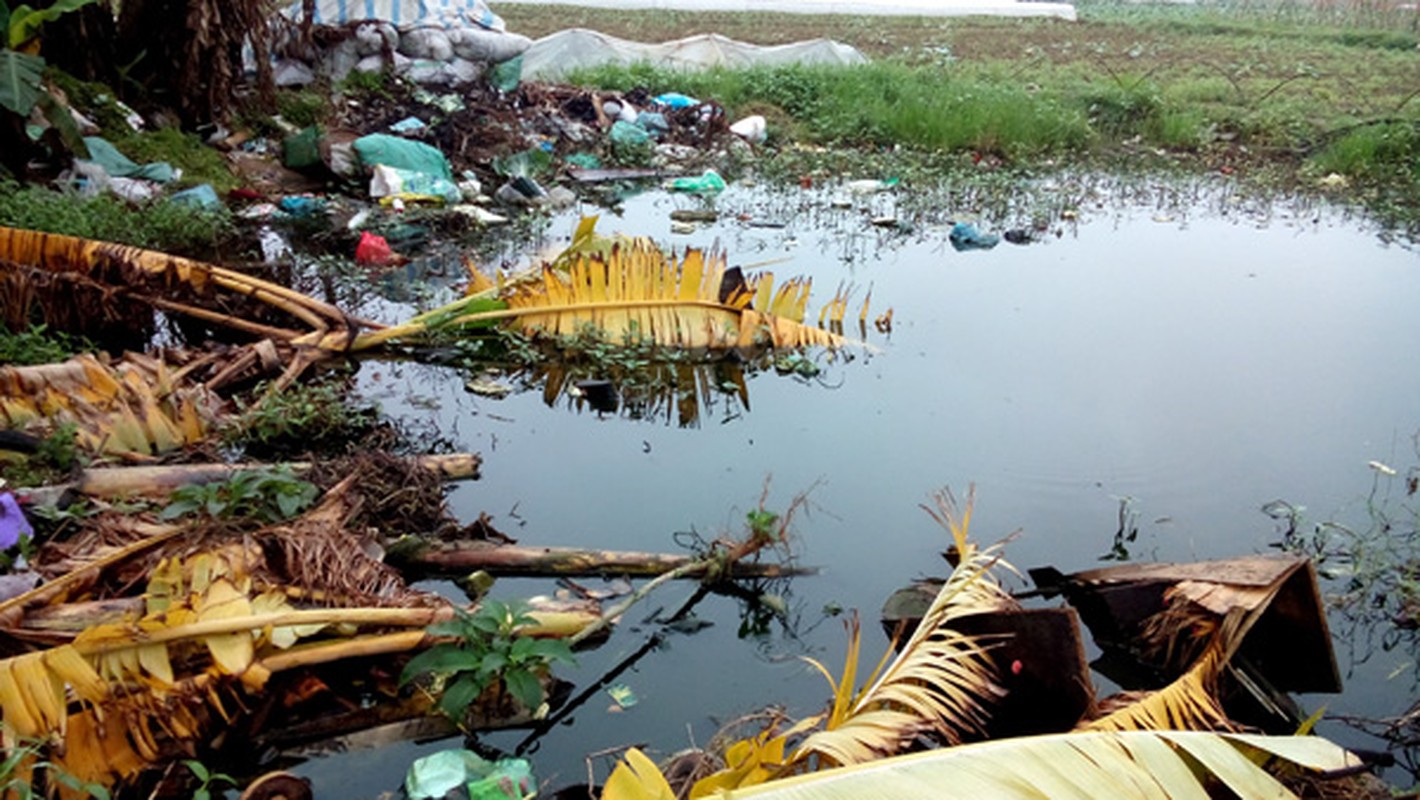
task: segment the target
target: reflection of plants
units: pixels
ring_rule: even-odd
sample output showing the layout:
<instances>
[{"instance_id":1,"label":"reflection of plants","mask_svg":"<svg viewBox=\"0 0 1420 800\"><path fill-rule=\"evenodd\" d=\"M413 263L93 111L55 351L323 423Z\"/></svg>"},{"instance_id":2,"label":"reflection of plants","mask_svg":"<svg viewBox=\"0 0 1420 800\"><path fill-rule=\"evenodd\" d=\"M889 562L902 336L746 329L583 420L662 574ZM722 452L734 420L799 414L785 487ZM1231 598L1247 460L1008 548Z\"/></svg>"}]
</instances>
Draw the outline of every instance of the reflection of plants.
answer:
<instances>
[{"instance_id":1,"label":"reflection of plants","mask_svg":"<svg viewBox=\"0 0 1420 800\"><path fill-rule=\"evenodd\" d=\"M1118 526L1113 538L1111 550L1107 553L1101 556L1099 560L1108 561L1127 561L1132 557L1128 546L1136 541L1139 533L1138 524L1138 513L1133 508L1135 498L1126 496L1118 499Z\"/></svg>"},{"instance_id":2,"label":"reflection of plants","mask_svg":"<svg viewBox=\"0 0 1420 800\"><path fill-rule=\"evenodd\" d=\"M1279 500L1264 505L1262 510L1284 527L1279 530L1281 548L1313 558L1321 575L1331 581L1335 608L1358 628L1354 632L1379 633L1381 650L1409 647L1414 662L1420 638L1415 635L1420 628L1420 509L1413 501L1420 486L1420 466L1413 466L1403 475L1383 464L1373 462L1373 485L1365 501L1364 517L1356 521L1337 519L1308 524L1304 516L1305 508ZM1362 652L1362 661L1370 653Z\"/></svg>"},{"instance_id":3,"label":"reflection of plants","mask_svg":"<svg viewBox=\"0 0 1420 800\"><path fill-rule=\"evenodd\" d=\"M1372 462L1373 482L1365 501L1363 514L1312 523L1307 520L1304 507L1280 500L1269 502L1261 510L1278 523L1279 548L1311 558L1325 582L1335 637L1349 648L1352 664L1362 664L1380 653L1392 654L1391 679L1409 672L1412 686L1420 684L1420 509L1414 501L1420 489L1420 464L1401 472L1379 462ZM1420 703L1390 719L1344 718L1347 723L1387 740L1400 750L1396 760L1414 776L1420 775ZM1420 455L1420 433L1413 440Z\"/></svg>"},{"instance_id":4,"label":"reflection of plants","mask_svg":"<svg viewBox=\"0 0 1420 800\"><path fill-rule=\"evenodd\" d=\"M171 501L160 514L161 519L173 519L190 514L199 513L214 518L249 518L270 524L293 518L311 505L319 491L315 485L296 478L289 468L278 467L267 470L238 471L230 480L184 486L172 492Z\"/></svg>"},{"instance_id":5,"label":"reflection of plants","mask_svg":"<svg viewBox=\"0 0 1420 800\"><path fill-rule=\"evenodd\" d=\"M401 684L406 684L421 675L432 674L441 688L438 709L456 721L461 721L467 708L490 686L501 686L530 711L536 711L543 702L545 694L540 677L554 661L576 662L568 644L560 639L539 639L516 635L517 628L535 623L524 604L485 599L472 614L456 608L454 619L428 627L430 635L454 637L457 641L435 645L409 661L401 676Z\"/></svg>"}]
</instances>

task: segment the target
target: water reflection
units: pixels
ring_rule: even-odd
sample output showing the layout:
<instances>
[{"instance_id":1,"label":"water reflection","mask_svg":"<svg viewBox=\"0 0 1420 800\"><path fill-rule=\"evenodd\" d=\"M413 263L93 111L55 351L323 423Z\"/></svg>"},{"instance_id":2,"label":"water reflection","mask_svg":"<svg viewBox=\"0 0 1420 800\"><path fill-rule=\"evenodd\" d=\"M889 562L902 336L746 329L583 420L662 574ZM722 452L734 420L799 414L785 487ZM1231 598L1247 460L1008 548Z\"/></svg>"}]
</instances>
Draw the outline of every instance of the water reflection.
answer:
<instances>
[{"instance_id":1,"label":"water reflection","mask_svg":"<svg viewBox=\"0 0 1420 800\"><path fill-rule=\"evenodd\" d=\"M651 235L676 247L722 245L736 264L788 259L783 271L872 287L875 306L896 308L892 337L872 337L881 354L821 364L818 378L780 376L764 361L661 365L639 382L596 370L550 376L533 370L518 378L520 391L495 401L465 393L466 373L451 369L383 373L381 401L392 414L428 418L486 459L481 481L454 489L450 502L463 518L514 509L524 541L649 550L673 550L672 531L737 523L770 472L785 492L824 481L814 500L824 510L801 523L800 558L824 573L795 581L792 608L874 611L902 583L936 569L942 536L917 508L933 488L976 480L980 499L972 527L986 538L1023 528L1009 555L1020 567L1088 568L1118 540L1131 559L1188 561L1264 551L1279 537L1259 506L1279 496L1314 510L1353 509L1372 484L1371 459L1403 464L1409 435L1420 426L1420 372L1408 368L1419 332L1420 264L1414 252L1387 244L1378 225L1318 198L1269 198L1217 177L1184 182L1055 175L1022 192L1018 183L969 187L901 187L891 209L864 200L836 209L833 188L732 188L718 201L719 221L686 235L671 232L669 215L683 200L655 194L629 200L604 229ZM572 726L556 726L540 740L537 768L551 779L583 780L585 754L635 741L670 751L714 735L715 722L775 702L804 712L822 707L826 692L797 662L772 657L795 648L774 625L751 645L738 638L741 604L711 596L696 611L716 624L692 636L672 636L622 677L643 700L635 709L614 715L588 704ZM1395 715L1415 701L1408 671L1388 680L1401 659L1394 649L1357 664L1342 696L1302 698L1307 707L1374 719ZM1035 244L956 254L947 243L948 221L963 217L996 231L1046 222L1045 236ZM585 685L642 644L634 622L569 678ZM832 662L842 653L841 630L831 624L798 626L803 647ZM588 380L614 384L617 406L610 411L566 390ZM1330 722L1320 732L1357 748L1377 743ZM890 211L911 227L878 228L871 216ZM550 224L554 233L571 230L571 215ZM400 391L418 393L420 402L401 403ZM518 581L508 593L541 591ZM784 227L753 227L755 217Z\"/></svg>"}]
</instances>

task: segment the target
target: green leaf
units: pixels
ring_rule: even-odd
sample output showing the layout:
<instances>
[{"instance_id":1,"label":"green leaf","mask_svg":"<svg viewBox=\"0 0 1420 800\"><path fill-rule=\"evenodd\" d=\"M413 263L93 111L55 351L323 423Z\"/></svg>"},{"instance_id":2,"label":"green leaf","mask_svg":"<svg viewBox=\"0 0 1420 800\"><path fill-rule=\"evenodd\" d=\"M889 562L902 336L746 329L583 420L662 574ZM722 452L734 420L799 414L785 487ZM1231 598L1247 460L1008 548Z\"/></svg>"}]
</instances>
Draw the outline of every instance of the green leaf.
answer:
<instances>
[{"instance_id":1,"label":"green leaf","mask_svg":"<svg viewBox=\"0 0 1420 800\"><path fill-rule=\"evenodd\" d=\"M510 693L525 706L530 710L536 711L543 701L543 688L537 677L527 670L522 668L511 668L503 676L504 683Z\"/></svg>"},{"instance_id":2,"label":"green leaf","mask_svg":"<svg viewBox=\"0 0 1420 800\"><path fill-rule=\"evenodd\" d=\"M64 14L90 4L98 0L57 0L49 8L35 10L26 5L16 6L10 14L7 27L9 48L19 49L38 35L43 24L57 19Z\"/></svg>"},{"instance_id":3,"label":"green leaf","mask_svg":"<svg viewBox=\"0 0 1420 800\"><path fill-rule=\"evenodd\" d=\"M406 684L416 676L427 673L447 674L478 670L482 662L480 658L464 649L452 644L440 644L430 648L411 659L406 665L401 675L400 684Z\"/></svg>"},{"instance_id":4,"label":"green leaf","mask_svg":"<svg viewBox=\"0 0 1420 800\"><path fill-rule=\"evenodd\" d=\"M195 500L181 499L171 503L160 512L159 517L162 520L171 520L188 514L200 508L201 504Z\"/></svg>"},{"instance_id":5,"label":"green leaf","mask_svg":"<svg viewBox=\"0 0 1420 800\"><path fill-rule=\"evenodd\" d=\"M276 495L276 502L281 514L285 518L292 518L301 510L302 504L302 498L298 496L284 493Z\"/></svg>"},{"instance_id":6,"label":"green leaf","mask_svg":"<svg viewBox=\"0 0 1420 800\"><path fill-rule=\"evenodd\" d=\"M210 772L202 762L191 759L187 759L182 762L193 774L200 781L205 784L211 780Z\"/></svg>"},{"instance_id":7,"label":"green leaf","mask_svg":"<svg viewBox=\"0 0 1420 800\"><path fill-rule=\"evenodd\" d=\"M43 112L45 117L59 134L64 144L76 158L86 159L90 157L90 153L72 113L70 109L48 92L43 92L38 99L37 105Z\"/></svg>"},{"instance_id":8,"label":"green leaf","mask_svg":"<svg viewBox=\"0 0 1420 800\"><path fill-rule=\"evenodd\" d=\"M455 721L461 721L467 708L477 699L487 684L469 673L464 673L461 677L446 689L438 704L441 711Z\"/></svg>"},{"instance_id":9,"label":"green leaf","mask_svg":"<svg viewBox=\"0 0 1420 800\"><path fill-rule=\"evenodd\" d=\"M479 668L480 673L490 677L496 674L505 668L508 664L508 660L507 656L501 653L493 652L485 655L481 658Z\"/></svg>"},{"instance_id":10,"label":"green leaf","mask_svg":"<svg viewBox=\"0 0 1420 800\"><path fill-rule=\"evenodd\" d=\"M576 658L567 642L562 639L535 639L533 648L532 653L547 663L559 661L571 664L576 664Z\"/></svg>"},{"instance_id":11,"label":"green leaf","mask_svg":"<svg viewBox=\"0 0 1420 800\"><path fill-rule=\"evenodd\" d=\"M22 116L28 116L39 100L42 89L42 75L45 64L44 59L12 50L0 50L0 106Z\"/></svg>"}]
</instances>

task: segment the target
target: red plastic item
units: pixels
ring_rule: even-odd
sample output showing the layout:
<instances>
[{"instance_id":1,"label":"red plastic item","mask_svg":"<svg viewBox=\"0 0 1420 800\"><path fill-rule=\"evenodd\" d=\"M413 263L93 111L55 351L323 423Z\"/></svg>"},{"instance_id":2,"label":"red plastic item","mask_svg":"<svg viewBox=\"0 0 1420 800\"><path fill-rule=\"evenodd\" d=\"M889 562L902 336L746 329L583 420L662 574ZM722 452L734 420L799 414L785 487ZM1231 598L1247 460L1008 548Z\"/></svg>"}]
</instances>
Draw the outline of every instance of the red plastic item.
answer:
<instances>
[{"instance_id":1,"label":"red plastic item","mask_svg":"<svg viewBox=\"0 0 1420 800\"><path fill-rule=\"evenodd\" d=\"M399 262L399 256L393 252L385 238L365 230L361 235L355 254L356 262L363 265L390 266Z\"/></svg>"}]
</instances>

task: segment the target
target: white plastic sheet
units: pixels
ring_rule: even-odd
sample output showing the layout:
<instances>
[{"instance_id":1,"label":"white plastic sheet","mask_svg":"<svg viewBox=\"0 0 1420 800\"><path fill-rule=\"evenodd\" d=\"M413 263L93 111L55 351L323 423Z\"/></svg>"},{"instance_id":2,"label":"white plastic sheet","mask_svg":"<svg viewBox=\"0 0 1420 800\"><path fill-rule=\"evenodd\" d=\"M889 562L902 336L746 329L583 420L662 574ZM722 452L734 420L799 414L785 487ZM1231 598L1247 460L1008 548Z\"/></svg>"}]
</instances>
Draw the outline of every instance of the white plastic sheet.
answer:
<instances>
[{"instance_id":1,"label":"white plastic sheet","mask_svg":"<svg viewBox=\"0 0 1420 800\"><path fill-rule=\"evenodd\" d=\"M521 3L545 5L569 5L621 9L657 9L698 11L765 12L818 14L936 16L1049 16L1075 21L1077 12L1071 2L1039 2L1032 0L855 0L851 3L844 0L495 0L495 5Z\"/></svg>"},{"instance_id":2,"label":"white plastic sheet","mask_svg":"<svg viewBox=\"0 0 1420 800\"><path fill-rule=\"evenodd\" d=\"M426 26L434 26L450 28L474 25L490 30L504 31L504 23L489 7L486 0L317 0L313 20L317 25L343 25L349 22L365 20L379 20L389 22L401 29ZM281 12L289 19L300 20L302 13L302 2L298 0Z\"/></svg>"},{"instance_id":3,"label":"white plastic sheet","mask_svg":"<svg viewBox=\"0 0 1420 800\"><path fill-rule=\"evenodd\" d=\"M868 59L853 47L826 39L820 39L775 46L761 46L738 41L716 34L705 34L659 44L632 42L587 29L569 29L538 39L523 54L522 77L541 80L552 79L572 69L609 63L626 64L649 62L674 68L696 69L714 66L736 67L798 63L825 64L864 64Z\"/></svg>"}]
</instances>

